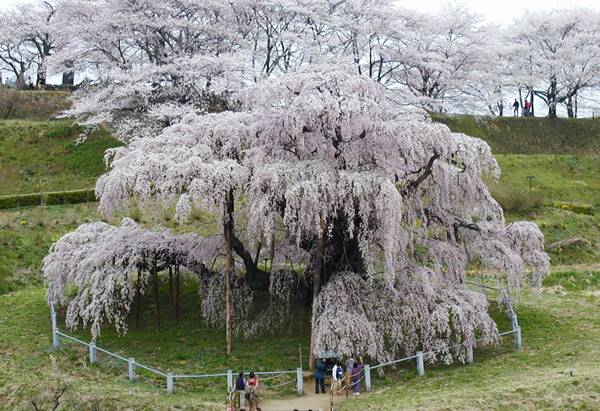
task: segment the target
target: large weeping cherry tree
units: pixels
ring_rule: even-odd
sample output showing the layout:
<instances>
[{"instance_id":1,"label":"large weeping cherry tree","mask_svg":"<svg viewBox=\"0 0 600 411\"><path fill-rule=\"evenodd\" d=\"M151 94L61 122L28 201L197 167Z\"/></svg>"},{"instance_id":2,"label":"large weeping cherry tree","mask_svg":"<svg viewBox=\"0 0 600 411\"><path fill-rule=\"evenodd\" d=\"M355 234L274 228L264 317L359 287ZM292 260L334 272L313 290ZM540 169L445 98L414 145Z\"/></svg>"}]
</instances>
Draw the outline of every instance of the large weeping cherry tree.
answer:
<instances>
[{"instance_id":1,"label":"large weeping cherry tree","mask_svg":"<svg viewBox=\"0 0 600 411\"><path fill-rule=\"evenodd\" d=\"M466 361L466 353L450 346L465 341L474 345L477 338L491 344L499 333L488 313L484 296L466 288L466 273L469 263L494 269L515 289L529 270L537 280L548 272L548 257L543 251L543 236L533 223L505 224L502 209L489 193L484 180L499 177L498 167L485 141L453 133L445 126L402 116L387 101L382 86L343 67L312 66L293 74L266 81L233 96L230 105L238 110L205 115L190 114L155 137L139 138L106 154L111 170L100 178L96 188L102 213L110 214L134 200L167 206L176 203L176 220L185 222L194 206L211 212L221 220L226 255L221 261L225 289L227 352L231 352L233 283L243 282L248 289L268 291L273 295L295 283L296 293L312 295L311 354L330 349L345 355L365 355L380 362L419 349L436 352L430 361ZM295 270L275 277L260 262L260 256L284 254ZM294 282L293 277L304 277L307 281ZM243 269L235 271L238 261Z\"/></svg>"}]
</instances>

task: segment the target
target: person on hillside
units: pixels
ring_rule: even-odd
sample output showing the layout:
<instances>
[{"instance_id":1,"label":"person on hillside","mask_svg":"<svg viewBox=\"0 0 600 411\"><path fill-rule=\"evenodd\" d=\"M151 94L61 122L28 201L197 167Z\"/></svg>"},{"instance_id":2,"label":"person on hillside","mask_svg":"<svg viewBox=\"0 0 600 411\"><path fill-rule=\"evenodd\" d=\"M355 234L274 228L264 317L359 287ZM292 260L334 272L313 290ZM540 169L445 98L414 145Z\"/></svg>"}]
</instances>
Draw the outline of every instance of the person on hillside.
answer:
<instances>
[{"instance_id":1,"label":"person on hillside","mask_svg":"<svg viewBox=\"0 0 600 411\"><path fill-rule=\"evenodd\" d=\"M244 377L244 372L239 372L235 385L236 395L236 404L239 409L245 409L246 404L245 403L245 399L246 383Z\"/></svg>"},{"instance_id":2,"label":"person on hillside","mask_svg":"<svg viewBox=\"0 0 600 411\"><path fill-rule=\"evenodd\" d=\"M320 392L325 393L325 380L326 366L324 362L319 358L316 363L315 370L315 388L316 394L319 394Z\"/></svg>"},{"instance_id":3,"label":"person on hillside","mask_svg":"<svg viewBox=\"0 0 600 411\"><path fill-rule=\"evenodd\" d=\"M516 98L512 106L513 108L513 113L514 117L518 117L519 113L519 109L520 105L517 99Z\"/></svg>"},{"instance_id":4,"label":"person on hillside","mask_svg":"<svg viewBox=\"0 0 600 411\"><path fill-rule=\"evenodd\" d=\"M526 99L523 106L523 116L528 117L529 117L530 113L531 105L530 107L530 102Z\"/></svg>"},{"instance_id":5,"label":"person on hillside","mask_svg":"<svg viewBox=\"0 0 600 411\"><path fill-rule=\"evenodd\" d=\"M331 391L339 395L341 394L340 390L343 377L344 371L340 363L336 362L332 369L332 380Z\"/></svg>"},{"instance_id":6,"label":"person on hillside","mask_svg":"<svg viewBox=\"0 0 600 411\"><path fill-rule=\"evenodd\" d=\"M361 373L363 369L364 366L355 362L353 365L351 374L351 378L353 390L353 395L356 396L360 395L360 387Z\"/></svg>"}]
</instances>

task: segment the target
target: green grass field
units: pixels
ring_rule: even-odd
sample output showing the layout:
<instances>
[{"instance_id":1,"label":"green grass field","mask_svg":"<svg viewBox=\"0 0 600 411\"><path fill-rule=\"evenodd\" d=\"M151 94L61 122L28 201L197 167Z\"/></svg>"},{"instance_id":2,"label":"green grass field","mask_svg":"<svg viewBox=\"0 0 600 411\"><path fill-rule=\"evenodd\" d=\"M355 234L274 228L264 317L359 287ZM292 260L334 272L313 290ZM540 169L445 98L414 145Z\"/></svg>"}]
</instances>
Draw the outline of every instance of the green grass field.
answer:
<instances>
[{"instance_id":1,"label":"green grass field","mask_svg":"<svg viewBox=\"0 0 600 411\"><path fill-rule=\"evenodd\" d=\"M600 311L597 304L600 291L600 274L596 272L580 273L555 273L544 281L545 288L539 293L524 292L518 307L520 323L523 329L523 348L519 353L514 350L512 337L506 337L499 346L476 351L474 364L428 367L424 377L416 377L414 364L386 372L384 378L373 374L374 393L341 402L341 410L450 409L527 409L562 408L597 409L600 405ZM97 365L88 364L86 348L65 342L57 352L51 350L49 315L42 288L30 288L0 297L0 320L3 330L0 337L3 365L0 369L0 403L11 409L29 409L31 399L47 405L58 387L68 386L64 409L174 409L221 410L224 404L225 380L221 379L182 383L176 380L176 394L171 397L165 394L165 382L140 370L137 384L128 382L125 365L99 353ZM113 331L106 329L97 344L150 365L177 372L221 372L229 368L292 369L298 366L298 345L308 345L306 332L234 342L234 355L228 359L223 352L224 333L202 327L193 286L189 286L183 299L185 303L180 324L170 321L170 306L164 298L161 302L163 326L159 333L151 327L151 305L145 306L142 329L133 329L124 337L117 337ZM266 399L293 395L293 388L265 392ZM496 313L501 329L508 328L508 322ZM89 338L85 331L77 331L76 335Z\"/></svg>"},{"instance_id":2,"label":"green grass field","mask_svg":"<svg viewBox=\"0 0 600 411\"><path fill-rule=\"evenodd\" d=\"M600 154L600 119L567 119L523 118L504 117L496 118L482 116L454 115L450 116L441 114L431 113L433 120L446 124L451 130L481 138L488 142L495 154L549 154L596 155Z\"/></svg>"},{"instance_id":3,"label":"green grass field","mask_svg":"<svg viewBox=\"0 0 600 411\"><path fill-rule=\"evenodd\" d=\"M106 130L102 129L91 132L88 139L78 145L76 141L83 129L68 120L45 121L31 120L2 120L0 126L0 195L88 188L94 187L97 177L105 171L103 155L105 149L121 145Z\"/></svg>"},{"instance_id":4,"label":"green grass field","mask_svg":"<svg viewBox=\"0 0 600 411\"><path fill-rule=\"evenodd\" d=\"M435 120L448 124L452 129L486 139L490 143L502 169L501 181L492 185L492 193L505 208L507 222L522 219L537 221L545 235L546 244L582 236L590 244L549 250L554 272L545 281L541 293L524 290L517 309L523 330L524 350L515 353L510 336L497 347L475 351L475 364L428 367L425 377L415 377L414 364L386 372L384 377L373 375L374 393L342 402L341 410L452 409L600 409L600 229L600 120L491 119L462 116L435 116ZM31 399L47 410L57 389L67 386L63 409L172 409L223 410L225 379L177 383L175 396L166 396L165 382L140 371L139 383L129 384L125 366L98 354L98 365L89 365L85 348L66 343L56 352L51 350L49 312L45 303L40 270L41 262L52 242L84 222L100 219L95 203L0 210L0 409L32 409ZM293 334L234 342L234 356L225 356L223 332L207 328L202 323L195 281L186 282L182 320L178 324L172 320L166 289L161 294L162 329L159 333L152 328L152 301L146 300L139 330L132 325L127 335L119 338L113 330L104 330L97 344L164 370L179 372L224 372L227 368L288 369L298 367L299 346L308 347L306 328ZM90 187L104 170L102 155L105 149L120 144L104 130L95 131L82 145L74 144L81 130L66 120L46 121L47 113L42 109L19 114L24 118L0 121L0 194L71 189ZM189 225L178 227L172 220L172 209L156 215L133 207L124 214L143 223L157 223L181 231L212 233L219 229L210 216L196 211ZM293 386L266 393L267 398L293 395ZM89 331L81 329L70 332L89 340ZM509 326L500 314L495 314L503 330ZM530 192L527 176L535 176ZM120 215L109 220L118 224Z\"/></svg>"}]
</instances>

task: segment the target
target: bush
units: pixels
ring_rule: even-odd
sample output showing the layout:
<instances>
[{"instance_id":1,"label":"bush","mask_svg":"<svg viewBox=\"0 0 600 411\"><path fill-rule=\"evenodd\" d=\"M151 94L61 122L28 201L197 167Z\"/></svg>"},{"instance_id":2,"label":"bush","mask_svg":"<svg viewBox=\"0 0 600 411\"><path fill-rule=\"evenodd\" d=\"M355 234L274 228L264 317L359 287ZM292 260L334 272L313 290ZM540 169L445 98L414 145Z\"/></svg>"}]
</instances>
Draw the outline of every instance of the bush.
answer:
<instances>
[{"instance_id":1,"label":"bush","mask_svg":"<svg viewBox=\"0 0 600 411\"><path fill-rule=\"evenodd\" d=\"M85 189L81 190L75 190L56 192L39 193L15 195L10 195L0 196L0 209L6 209L31 206L48 205L52 205L75 204L96 201L95 193L95 189Z\"/></svg>"},{"instance_id":2,"label":"bush","mask_svg":"<svg viewBox=\"0 0 600 411\"><path fill-rule=\"evenodd\" d=\"M0 119L12 119L16 118L25 119L39 118L40 119L46 119L63 111L69 108L71 103L68 99L69 92L61 91L24 91L6 88L0 88Z\"/></svg>"},{"instance_id":3,"label":"bush","mask_svg":"<svg viewBox=\"0 0 600 411\"><path fill-rule=\"evenodd\" d=\"M498 184L492 184L491 189L492 195L505 211L520 213L526 212L543 206L545 205L545 200L540 193L518 190L511 187L505 186Z\"/></svg>"},{"instance_id":4,"label":"bush","mask_svg":"<svg viewBox=\"0 0 600 411\"><path fill-rule=\"evenodd\" d=\"M16 113L19 108L24 104L25 98L22 92L12 89L0 89L0 118L5 119L11 118L12 115Z\"/></svg>"}]
</instances>

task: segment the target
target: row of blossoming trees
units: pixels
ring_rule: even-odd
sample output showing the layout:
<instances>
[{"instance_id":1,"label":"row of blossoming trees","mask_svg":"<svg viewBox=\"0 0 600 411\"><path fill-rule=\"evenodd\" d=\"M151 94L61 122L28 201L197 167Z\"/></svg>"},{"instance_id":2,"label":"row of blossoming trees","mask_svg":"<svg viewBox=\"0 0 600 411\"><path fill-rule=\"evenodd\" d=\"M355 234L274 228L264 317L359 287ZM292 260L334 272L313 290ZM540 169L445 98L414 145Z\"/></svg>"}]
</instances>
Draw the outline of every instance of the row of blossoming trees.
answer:
<instances>
[{"instance_id":1,"label":"row of blossoming trees","mask_svg":"<svg viewBox=\"0 0 600 411\"><path fill-rule=\"evenodd\" d=\"M107 216L126 208L131 201L167 209L175 205L175 220L185 223L194 207L212 214L220 222L221 234L210 237L176 233L138 225L127 219L119 228L103 223L87 224L57 241L44 261L44 272L49 286L48 298L66 306L68 326L90 325L94 339L109 323L124 332L133 303L151 289L157 300L159 272L179 273L181 269L199 281L203 316L210 325L225 324L227 349L230 353L233 332L273 332L287 325L303 303L311 313L311 355L326 350L383 361L421 349L438 353L431 361L465 360L465 350L449 348L460 341L493 343L499 335L483 294L467 289L466 274L469 263L496 271L516 291L528 271L535 284L548 272L549 260L543 249L543 236L535 224L521 221L505 225L503 212L486 187L485 179L499 177L499 168L486 143L420 117L403 114L387 97L383 86L342 66L315 65L222 96L230 109L211 114L187 113L181 120L153 135L135 138L126 146L106 153L110 170L98 180L96 188L100 211ZM283 255L296 269L268 269L259 261ZM256 313L251 306L268 292L269 308Z\"/></svg>"},{"instance_id":2,"label":"row of blossoming trees","mask_svg":"<svg viewBox=\"0 0 600 411\"><path fill-rule=\"evenodd\" d=\"M236 0L226 2L211 0L45 0L6 11L0 15L0 69L12 74L18 86L24 87L28 76L40 87L46 83L47 73L75 72L115 84L114 88L97 87L88 107L101 114L111 108L154 108L155 115L170 117L179 115L182 107L203 100L206 88L218 89L222 73L230 73L229 81L238 81L240 77L250 81L294 71L302 66L330 60L350 62L356 72L395 90L397 101L430 109L481 112L502 116L505 104L517 96L546 104L550 118L557 115L557 107L564 105L569 117L577 116L578 97L586 98L586 90L598 90L600 82L600 16L595 10L571 9L525 13L506 27L494 26L462 6L449 3L434 15L401 8L392 0ZM154 106L166 99L180 110L161 110ZM186 96L175 98L168 85L172 85ZM141 79L152 82L151 89L137 87Z\"/></svg>"}]
</instances>

